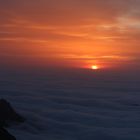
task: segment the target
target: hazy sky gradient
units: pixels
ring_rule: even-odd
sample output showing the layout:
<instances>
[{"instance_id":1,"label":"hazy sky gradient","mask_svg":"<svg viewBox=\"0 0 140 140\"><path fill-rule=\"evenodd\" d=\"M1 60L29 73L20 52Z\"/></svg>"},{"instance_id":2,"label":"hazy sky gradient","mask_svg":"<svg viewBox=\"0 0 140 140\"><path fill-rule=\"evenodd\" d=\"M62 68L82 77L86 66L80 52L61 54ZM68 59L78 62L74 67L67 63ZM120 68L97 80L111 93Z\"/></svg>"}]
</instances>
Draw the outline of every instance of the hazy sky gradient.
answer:
<instances>
[{"instance_id":1,"label":"hazy sky gradient","mask_svg":"<svg viewBox=\"0 0 140 140\"><path fill-rule=\"evenodd\" d=\"M1 16L0 25L0 65L20 65L31 66L35 65L38 66L42 65L46 66L81 67L88 67L93 64L96 64L103 68L123 67L127 68L138 67L140 58L139 54L140 50L140 1L138 0L23 0L0 0L0 18Z\"/></svg>"}]
</instances>

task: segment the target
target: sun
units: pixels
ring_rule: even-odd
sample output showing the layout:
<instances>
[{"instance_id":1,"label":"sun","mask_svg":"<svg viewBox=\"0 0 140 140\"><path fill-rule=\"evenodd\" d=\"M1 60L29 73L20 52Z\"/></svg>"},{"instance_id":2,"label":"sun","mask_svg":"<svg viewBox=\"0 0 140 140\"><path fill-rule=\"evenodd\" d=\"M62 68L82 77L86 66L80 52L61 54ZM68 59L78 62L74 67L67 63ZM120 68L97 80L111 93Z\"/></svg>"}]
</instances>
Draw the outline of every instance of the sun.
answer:
<instances>
[{"instance_id":1,"label":"sun","mask_svg":"<svg viewBox=\"0 0 140 140\"><path fill-rule=\"evenodd\" d=\"M92 65L91 68L92 70L96 70L100 68L96 65Z\"/></svg>"}]
</instances>

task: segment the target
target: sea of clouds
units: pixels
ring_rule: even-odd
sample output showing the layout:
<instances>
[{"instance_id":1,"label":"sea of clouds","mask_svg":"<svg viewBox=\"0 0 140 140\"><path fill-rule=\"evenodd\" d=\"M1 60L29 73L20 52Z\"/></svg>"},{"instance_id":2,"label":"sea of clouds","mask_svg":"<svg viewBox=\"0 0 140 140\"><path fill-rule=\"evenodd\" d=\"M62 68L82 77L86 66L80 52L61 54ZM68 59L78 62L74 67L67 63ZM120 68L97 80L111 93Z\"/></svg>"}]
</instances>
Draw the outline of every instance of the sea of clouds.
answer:
<instances>
[{"instance_id":1,"label":"sea of clouds","mask_svg":"<svg viewBox=\"0 0 140 140\"><path fill-rule=\"evenodd\" d=\"M137 80L133 79L118 78L112 78L108 79L104 77L105 78L97 78L91 77L87 78L80 76L74 76L64 77L66 76L40 75L35 74L30 75L26 74L21 75L19 74L8 74L10 75L1 76L0 83L0 98L4 98L8 100L16 110L19 113L26 118L25 123L18 125L13 126L8 129L10 133L16 136L17 140L105 140L140 140L140 84L139 77Z\"/></svg>"}]
</instances>

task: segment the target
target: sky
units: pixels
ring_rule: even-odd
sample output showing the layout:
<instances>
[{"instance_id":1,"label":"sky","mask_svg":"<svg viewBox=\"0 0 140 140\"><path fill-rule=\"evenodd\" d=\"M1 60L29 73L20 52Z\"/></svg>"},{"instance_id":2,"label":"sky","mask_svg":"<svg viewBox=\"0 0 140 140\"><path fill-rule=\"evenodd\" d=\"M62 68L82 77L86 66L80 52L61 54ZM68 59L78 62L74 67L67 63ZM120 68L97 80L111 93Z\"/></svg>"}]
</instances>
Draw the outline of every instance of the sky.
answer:
<instances>
[{"instance_id":1,"label":"sky","mask_svg":"<svg viewBox=\"0 0 140 140\"><path fill-rule=\"evenodd\" d=\"M15 66L25 67L43 66L48 67L60 67L83 68L88 68L92 65L97 65L103 69L138 69L140 64L139 63L140 58L139 54L140 50L140 9L140 0L0 0L0 67L17 67Z\"/></svg>"}]
</instances>

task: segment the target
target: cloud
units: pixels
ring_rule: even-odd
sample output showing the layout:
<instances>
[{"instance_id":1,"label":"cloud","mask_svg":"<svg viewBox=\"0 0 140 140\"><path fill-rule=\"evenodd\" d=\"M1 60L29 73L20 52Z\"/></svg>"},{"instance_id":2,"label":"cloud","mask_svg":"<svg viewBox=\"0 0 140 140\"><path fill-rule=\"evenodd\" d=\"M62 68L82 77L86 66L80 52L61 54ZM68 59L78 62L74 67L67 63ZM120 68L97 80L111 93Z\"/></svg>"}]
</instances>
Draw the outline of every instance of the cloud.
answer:
<instances>
[{"instance_id":1,"label":"cloud","mask_svg":"<svg viewBox=\"0 0 140 140\"><path fill-rule=\"evenodd\" d=\"M140 50L139 46L140 28L140 23L139 18L140 14L139 10L140 0L99 0L59 0L39 0L22 1L16 0L11 1L9 0L0 0L0 14L1 18L0 23L0 45L5 46L5 47L9 46L9 50L15 46L14 49L20 47L23 51L19 51L30 55L36 52L39 52L38 55L49 55L50 57L55 56L55 57L59 56L63 53L64 54L76 55L80 57L84 55L97 56L113 56L117 53L123 55L129 54L131 52L135 53Z\"/></svg>"},{"instance_id":2,"label":"cloud","mask_svg":"<svg viewBox=\"0 0 140 140\"><path fill-rule=\"evenodd\" d=\"M125 13L131 12L133 8L138 8L138 6L137 6L140 2L136 0L127 0L129 1L123 0L107 0L109 1L101 0L98 1L94 0L95 1L89 0L59 0L61 1L51 0L53 1L44 0L36 1L38 0L30 1L26 1L28 0L22 1L15 0L11 2L8 1L3 3L0 2L1 4L2 9L12 12L12 13L28 19L35 22L39 23L44 22L42 23L47 23L53 25L59 24L60 25L65 25L65 24L69 25L74 24L72 25L81 24L85 24L89 21L92 20L95 22L102 22L104 21L109 22L108 19L111 20L115 20L115 18Z\"/></svg>"}]
</instances>

